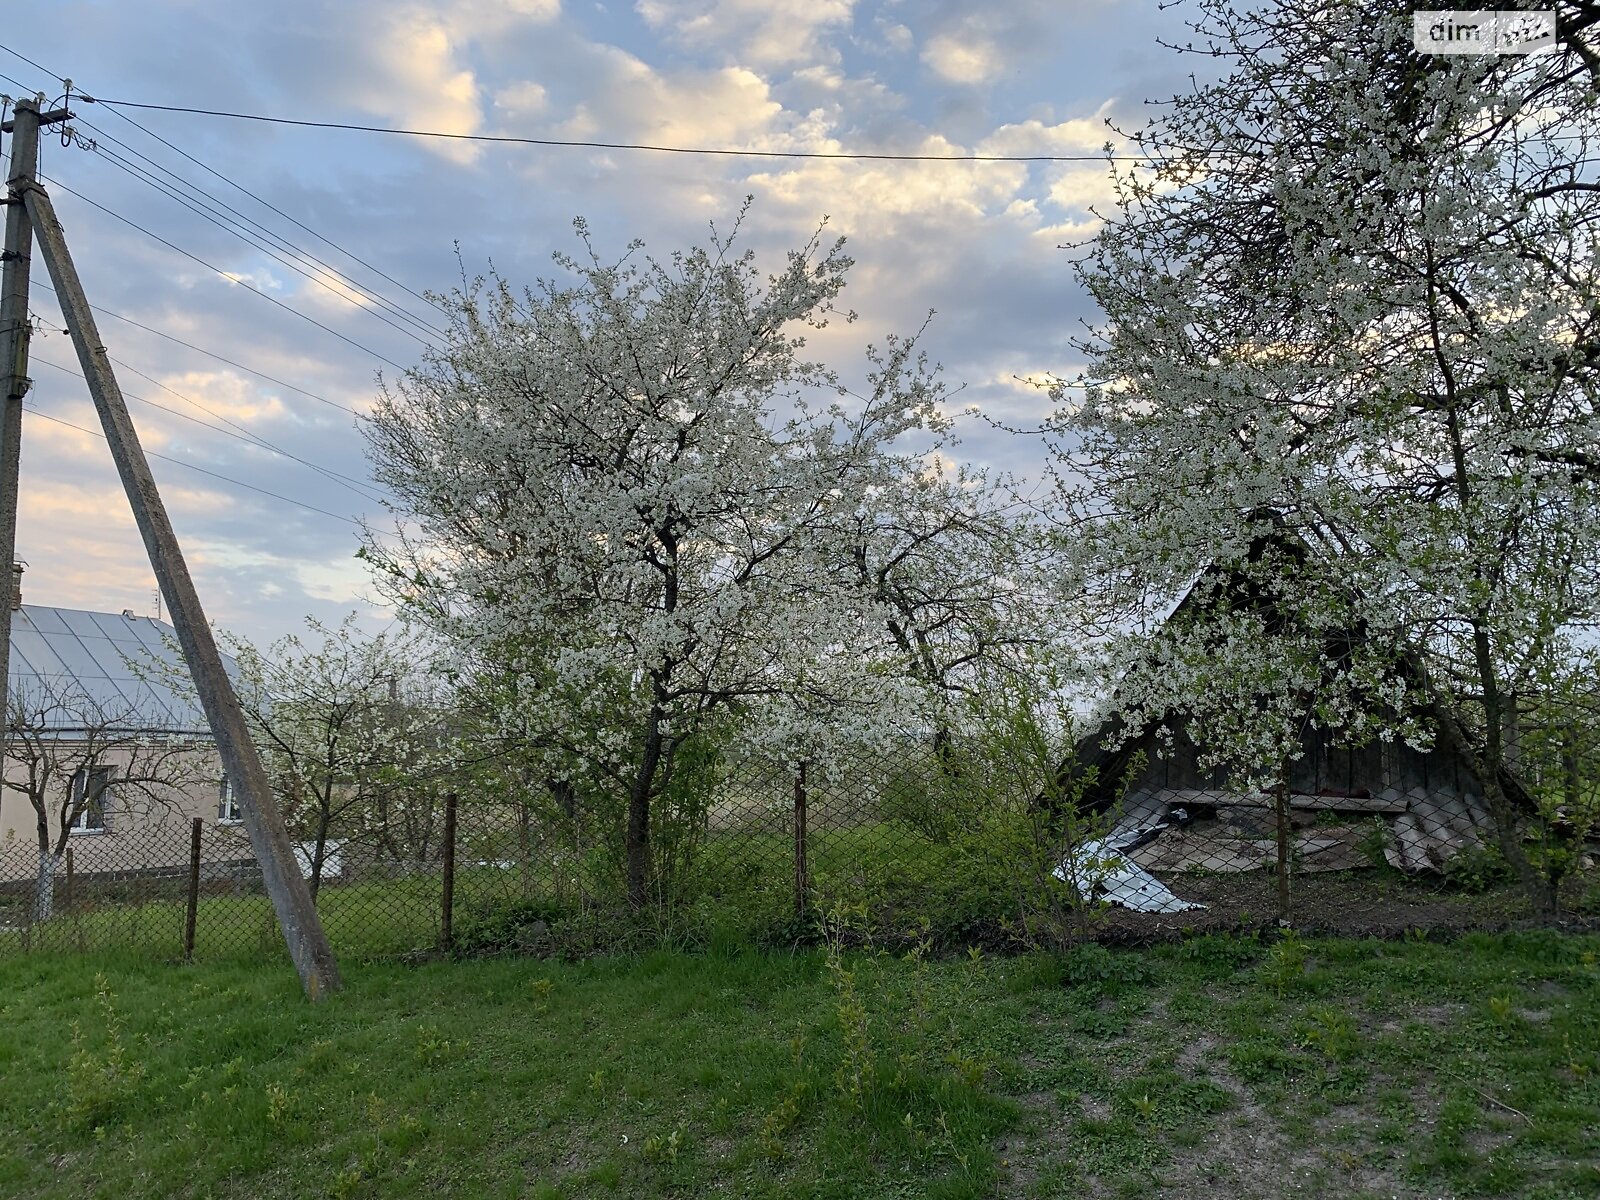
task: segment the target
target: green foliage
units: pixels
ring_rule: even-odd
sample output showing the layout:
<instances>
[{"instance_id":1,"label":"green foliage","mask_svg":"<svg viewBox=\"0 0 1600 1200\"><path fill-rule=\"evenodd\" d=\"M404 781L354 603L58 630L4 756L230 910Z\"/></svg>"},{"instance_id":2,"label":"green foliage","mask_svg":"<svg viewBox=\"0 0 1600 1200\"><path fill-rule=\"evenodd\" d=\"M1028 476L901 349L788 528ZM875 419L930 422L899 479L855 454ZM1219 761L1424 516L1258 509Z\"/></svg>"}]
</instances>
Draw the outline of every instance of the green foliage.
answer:
<instances>
[{"instance_id":1,"label":"green foliage","mask_svg":"<svg viewBox=\"0 0 1600 1200\"><path fill-rule=\"evenodd\" d=\"M463 956L505 953L545 953L554 943L550 930L560 925L570 915L567 910L549 899L513 902L470 911L457 922L454 932L454 950Z\"/></svg>"},{"instance_id":2,"label":"green foliage","mask_svg":"<svg viewBox=\"0 0 1600 1200\"><path fill-rule=\"evenodd\" d=\"M1090 943L1074 947L1062 954L1062 981L1065 986L1083 988L1094 994L1113 994L1147 984L1153 975L1145 958Z\"/></svg>"},{"instance_id":3,"label":"green foliage","mask_svg":"<svg viewBox=\"0 0 1600 1200\"><path fill-rule=\"evenodd\" d=\"M1276 941L1270 946L1257 969L1257 975L1263 983L1281 997L1288 991L1297 988L1304 982L1308 965L1308 949L1304 941L1292 930L1284 930Z\"/></svg>"},{"instance_id":4,"label":"green foliage","mask_svg":"<svg viewBox=\"0 0 1600 1200\"><path fill-rule=\"evenodd\" d=\"M69 1021L71 1054L67 1064L65 1100L57 1102L57 1115L65 1128L99 1133L124 1115L134 1101L145 1075L145 1064L131 1057L124 1040L123 1025L107 975L98 972L94 979L95 994L93 1011L85 1018L75 1018ZM96 1033L85 1029L85 1020L98 1029Z\"/></svg>"},{"instance_id":5,"label":"green foliage","mask_svg":"<svg viewBox=\"0 0 1600 1200\"><path fill-rule=\"evenodd\" d=\"M1447 886L1454 890L1469 894L1481 894L1507 885L1515 881L1515 873L1497 848L1484 844L1479 844L1465 849L1455 854L1444 864L1443 873Z\"/></svg>"}]
</instances>

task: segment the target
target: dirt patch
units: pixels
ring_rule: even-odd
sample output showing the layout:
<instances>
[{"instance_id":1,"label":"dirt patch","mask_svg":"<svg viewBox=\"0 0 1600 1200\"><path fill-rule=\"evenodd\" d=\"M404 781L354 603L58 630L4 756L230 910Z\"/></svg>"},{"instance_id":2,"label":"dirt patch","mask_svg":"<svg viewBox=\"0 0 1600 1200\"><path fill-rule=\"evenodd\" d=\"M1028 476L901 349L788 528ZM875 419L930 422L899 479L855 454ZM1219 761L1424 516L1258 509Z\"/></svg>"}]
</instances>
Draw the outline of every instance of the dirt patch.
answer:
<instances>
[{"instance_id":1,"label":"dirt patch","mask_svg":"<svg viewBox=\"0 0 1600 1200\"><path fill-rule=\"evenodd\" d=\"M1439 1005L1417 1005L1405 1010L1403 1014L1386 1018L1374 1026L1379 1034L1392 1034L1402 1032L1407 1025L1420 1024L1433 1029L1442 1029L1454 1023L1466 1010L1466 1005L1452 1003Z\"/></svg>"},{"instance_id":2,"label":"dirt patch","mask_svg":"<svg viewBox=\"0 0 1600 1200\"><path fill-rule=\"evenodd\" d=\"M1162 1153L1150 1157L1148 1167L1131 1167L1119 1176L1100 1178L1086 1172L1078 1156L1084 1124L1105 1125L1114 1121L1114 1107L1101 1097L1083 1093L1064 1112L1055 1093L1037 1092L1014 1097L1028 1115L1027 1132L1001 1147L1002 1179L998 1194L1008 1197L1072 1197L1076 1200L1106 1200L1136 1194L1169 1200L1274 1200L1278 1197L1314 1197L1331 1200L1355 1196L1385 1197L1391 1200L1450 1200L1437 1190L1421 1189L1403 1180L1404 1152L1382 1145L1382 1121L1366 1102L1345 1105L1292 1129L1230 1070L1223 1052L1227 1040L1215 1032L1165 1023L1163 1033L1175 1071L1185 1079L1209 1082L1232 1096L1232 1106L1211 1116L1197 1116L1193 1130L1151 1130L1149 1137L1163 1140ZM1146 1044L1163 1005L1157 1004L1112 1045L1097 1044L1096 1056L1115 1078L1124 1072L1112 1065L1114 1047ZM1447 1024L1461 1012L1459 1004L1417 1008L1387 1023L1392 1032L1416 1020L1436 1027ZM1426 1112L1412 1117L1419 1128L1432 1122ZM1434 1105L1418 1095L1417 1108L1431 1110ZM1042 1058L1030 1056L1030 1067L1045 1068Z\"/></svg>"},{"instance_id":3,"label":"dirt patch","mask_svg":"<svg viewBox=\"0 0 1600 1200\"><path fill-rule=\"evenodd\" d=\"M1422 1200L1435 1194L1416 1190L1403 1182L1392 1168L1367 1150L1361 1137L1351 1139L1337 1136L1354 1123L1372 1124L1363 1111L1348 1106L1315 1122L1316 1136L1302 1140L1289 1136L1275 1117L1257 1101L1247 1087L1222 1066L1213 1063L1203 1074L1235 1097L1237 1108L1191 1147L1174 1146L1171 1159L1151 1194L1174 1200L1200 1200L1226 1193L1233 1200L1264 1200L1284 1196L1345 1197L1366 1194L1402 1200ZM1205 1055L1196 1042L1183 1056L1198 1061Z\"/></svg>"},{"instance_id":4,"label":"dirt patch","mask_svg":"<svg viewBox=\"0 0 1600 1200\"><path fill-rule=\"evenodd\" d=\"M1290 921L1301 932L1347 936L1397 937L1416 930L1442 935L1471 931L1518 928L1531 923L1527 900L1513 888L1468 896L1423 881L1379 879L1371 871L1302 875L1293 881ZM1201 934L1275 928L1278 923L1277 881L1270 872L1207 875L1178 872L1160 877L1181 898L1202 903L1207 907L1174 914L1145 914L1114 907L1103 914L1097 929L1097 939L1114 944L1148 944Z\"/></svg>"}]
</instances>

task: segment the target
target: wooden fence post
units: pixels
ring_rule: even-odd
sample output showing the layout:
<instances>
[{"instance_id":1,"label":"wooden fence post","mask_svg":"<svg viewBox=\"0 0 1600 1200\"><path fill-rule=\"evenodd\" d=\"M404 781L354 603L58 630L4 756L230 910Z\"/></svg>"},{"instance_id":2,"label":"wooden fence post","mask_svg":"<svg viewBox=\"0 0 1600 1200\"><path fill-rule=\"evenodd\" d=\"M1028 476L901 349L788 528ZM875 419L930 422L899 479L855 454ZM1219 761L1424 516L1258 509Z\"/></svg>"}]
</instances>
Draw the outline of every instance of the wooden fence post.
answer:
<instances>
[{"instance_id":1,"label":"wooden fence post","mask_svg":"<svg viewBox=\"0 0 1600 1200\"><path fill-rule=\"evenodd\" d=\"M202 819L196 816L192 821L184 943L184 962L192 962L196 931L202 836Z\"/></svg>"},{"instance_id":2,"label":"wooden fence post","mask_svg":"<svg viewBox=\"0 0 1600 1200\"><path fill-rule=\"evenodd\" d=\"M443 864L440 921L440 949L449 950L453 940L453 909L457 828L457 794L452 791L445 794L444 830L443 835Z\"/></svg>"},{"instance_id":3,"label":"wooden fence post","mask_svg":"<svg viewBox=\"0 0 1600 1200\"><path fill-rule=\"evenodd\" d=\"M807 765L803 760L797 766L794 782L793 797L794 861L794 892L796 916L803 918L809 906L808 834L807 826L808 806L807 779Z\"/></svg>"}]
</instances>

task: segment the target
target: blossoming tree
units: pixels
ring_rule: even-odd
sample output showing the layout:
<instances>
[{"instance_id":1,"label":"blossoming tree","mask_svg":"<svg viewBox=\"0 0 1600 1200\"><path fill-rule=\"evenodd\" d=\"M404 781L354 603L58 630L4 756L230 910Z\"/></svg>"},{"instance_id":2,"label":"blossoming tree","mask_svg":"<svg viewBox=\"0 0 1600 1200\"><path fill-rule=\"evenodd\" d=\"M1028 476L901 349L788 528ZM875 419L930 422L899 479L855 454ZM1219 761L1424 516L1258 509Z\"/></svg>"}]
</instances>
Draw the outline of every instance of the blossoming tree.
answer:
<instances>
[{"instance_id":1,"label":"blossoming tree","mask_svg":"<svg viewBox=\"0 0 1600 1200\"><path fill-rule=\"evenodd\" d=\"M1558 48L1529 57L1421 56L1412 48L1409 6L1278 0L1248 7L1203 0L1191 49L1223 60L1224 77L1175 99L1135 140L1151 161L1118 177L1118 211L1083 255L1081 276L1104 311L1081 392L1062 386L1054 426L1085 566L1107 625L1114 672L1145 643L1122 633L1152 623L1209 563L1225 565L1273 607L1224 604L1165 633L1160 668L1120 675L1124 703L1150 712L1181 709L1203 724L1217 759L1234 759L1269 781L1312 721L1385 736L1422 736L1405 718L1421 707L1459 722L1507 855L1548 909L1555 891L1524 850L1505 748L1515 699L1581 653L1600 613L1600 415L1600 280L1594 259L1600 197L1593 167L1600 60L1593 51L1594 5L1561 4ZM1305 546L1310 556L1258 552L1273 531ZM1360 631L1347 657L1328 652L1336 632Z\"/></svg>"},{"instance_id":2,"label":"blossoming tree","mask_svg":"<svg viewBox=\"0 0 1600 1200\"><path fill-rule=\"evenodd\" d=\"M730 236L713 233L709 245L656 260L634 244L619 262L602 260L581 220L582 257L556 256L568 278L519 293L497 280L455 296L449 344L384 392L368 428L372 461L415 529L404 541L369 539L366 552L396 595L492 670L510 727L560 775L578 764L620 800L627 897L637 907L650 898L652 813L695 740L726 733L735 713L739 734L800 755L822 738L870 739L918 712L924 690L890 654L885 597L862 583L850 537L945 436L938 388L906 342L874 360L868 393L849 400L832 371L805 357L805 334L831 319L849 262L840 243L814 237L766 279Z\"/></svg>"}]
</instances>

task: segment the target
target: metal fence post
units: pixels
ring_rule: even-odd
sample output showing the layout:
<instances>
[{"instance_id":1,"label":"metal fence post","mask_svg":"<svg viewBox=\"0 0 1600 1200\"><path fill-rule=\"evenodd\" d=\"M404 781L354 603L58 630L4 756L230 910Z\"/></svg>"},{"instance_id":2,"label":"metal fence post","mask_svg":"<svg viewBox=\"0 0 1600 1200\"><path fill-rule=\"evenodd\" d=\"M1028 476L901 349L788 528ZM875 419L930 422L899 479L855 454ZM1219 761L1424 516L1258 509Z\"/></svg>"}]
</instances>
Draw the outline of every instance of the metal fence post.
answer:
<instances>
[{"instance_id":1,"label":"metal fence post","mask_svg":"<svg viewBox=\"0 0 1600 1200\"><path fill-rule=\"evenodd\" d=\"M1286 770L1274 792L1276 823L1277 922L1282 927L1288 927L1292 922L1290 880L1291 855L1290 850L1290 811L1288 778Z\"/></svg>"},{"instance_id":2,"label":"metal fence post","mask_svg":"<svg viewBox=\"0 0 1600 1200\"><path fill-rule=\"evenodd\" d=\"M202 818L196 817L192 819L184 942L184 962L192 961L195 941L200 870L202 833Z\"/></svg>"},{"instance_id":3,"label":"metal fence post","mask_svg":"<svg viewBox=\"0 0 1600 1200\"><path fill-rule=\"evenodd\" d=\"M807 764L803 761L797 765L793 791L794 875L795 912L797 917L804 917L809 905L808 835L807 824L808 795L807 790Z\"/></svg>"},{"instance_id":4,"label":"metal fence post","mask_svg":"<svg viewBox=\"0 0 1600 1200\"><path fill-rule=\"evenodd\" d=\"M442 888L440 918L440 948L446 950L450 949L453 939L453 908L455 877L455 864L457 829L457 794L453 791L445 794Z\"/></svg>"},{"instance_id":5,"label":"metal fence post","mask_svg":"<svg viewBox=\"0 0 1600 1200\"><path fill-rule=\"evenodd\" d=\"M75 865L73 849L69 847L66 851L65 858L66 875L65 880L65 911L70 914L74 911L75 901Z\"/></svg>"}]
</instances>

